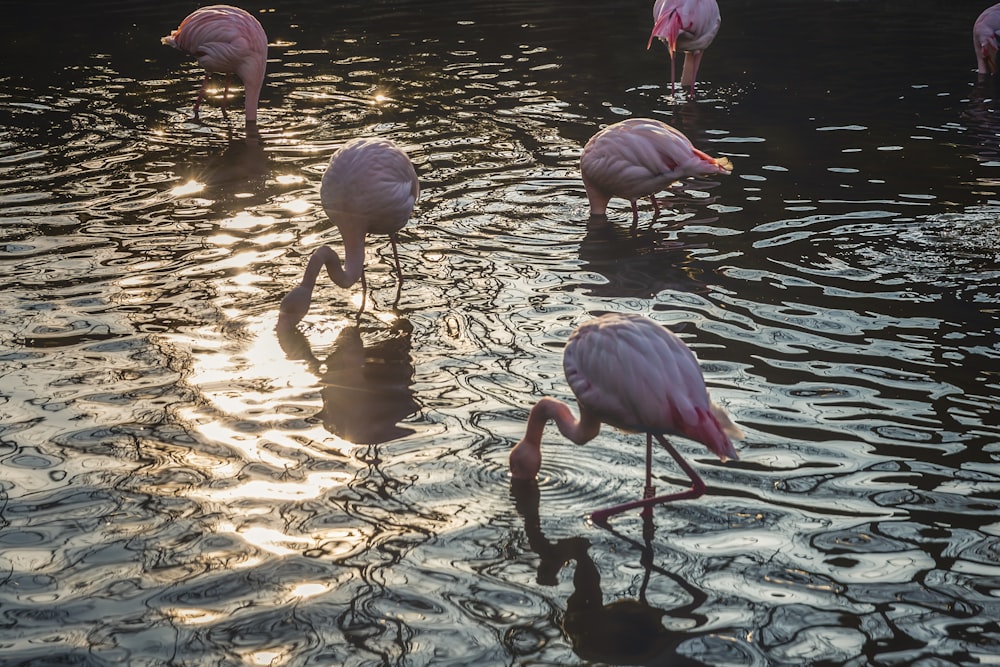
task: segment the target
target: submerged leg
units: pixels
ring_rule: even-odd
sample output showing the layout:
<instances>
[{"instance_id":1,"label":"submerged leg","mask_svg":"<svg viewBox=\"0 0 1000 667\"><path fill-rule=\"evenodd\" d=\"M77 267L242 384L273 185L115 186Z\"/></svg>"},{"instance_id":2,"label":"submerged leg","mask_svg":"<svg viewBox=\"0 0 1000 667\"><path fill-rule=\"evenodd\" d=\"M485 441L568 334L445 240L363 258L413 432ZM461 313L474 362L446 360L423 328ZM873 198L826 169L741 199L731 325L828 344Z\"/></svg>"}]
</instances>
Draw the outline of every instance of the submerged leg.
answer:
<instances>
[{"instance_id":1,"label":"submerged leg","mask_svg":"<svg viewBox=\"0 0 1000 667\"><path fill-rule=\"evenodd\" d=\"M700 476L663 436L656 434L657 438L688 476L692 484L690 488L681 492L633 501L593 512L590 519L596 524L605 524L609 517L639 507L645 509L666 502L696 498L704 494L706 486Z\"/></svg>"},{"instance_id":2,"label":"submerged leg","mask_svg":"<svg viewBox=\"0 0 1000 667\"><path fill-rule=\"evenodd\" d=\"M652 435L647 432L646 447L645 476L645 483L643 499L649 499L655 497L655 488L652 484ZM641 514L644 518L648 518L652 516L652 507L648 505L644 506Z\"/></svg>"}]
</instances>

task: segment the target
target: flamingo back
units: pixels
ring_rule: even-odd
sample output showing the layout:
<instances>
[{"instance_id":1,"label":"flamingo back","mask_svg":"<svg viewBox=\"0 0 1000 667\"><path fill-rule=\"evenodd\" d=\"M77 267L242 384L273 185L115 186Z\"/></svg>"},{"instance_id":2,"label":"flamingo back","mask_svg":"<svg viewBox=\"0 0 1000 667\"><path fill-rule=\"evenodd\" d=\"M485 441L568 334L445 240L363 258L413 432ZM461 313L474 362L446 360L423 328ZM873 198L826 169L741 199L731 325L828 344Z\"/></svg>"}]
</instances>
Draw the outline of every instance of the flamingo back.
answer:
<instances>
[{"instance_id":1,"label":"flamingo back","mask_svg":"<svg viewBox=\"0 0 1000 667\"><path fill-rule=\"evenodd\" d=\"M582 324L571 335L564 352L564 370L570 387L584 410L590 411L605 422L623 429L644 432L679 434L701 442L723 459L738 457L729 437L741 437L742 433L723 410L711 401L696 357L683 341L670 331L646 317L634 314L608 314Z\"/></svg>"},{"instance_id":2,"label":"flamingo back","mask_svg":"<svg viewBox=\"0 0 1000 667\"><path fill-rule=\"evenodd\" d=\"M593 136L582 150L580 167L584 180L605 193L633 200L665 189L681 178L714 174L729 174L733 167L727 158L715 159L696 149L684 134L667 124L654 119L636 118L619 122L605 128Z\"/></svg>"},{"instance_id":3,"label":"flamingo back","mask_svg":"<svg viewBox=\"0 0 1000 667\"><path fill-rule=\"evenodd\" d=\"M188 15L170 35L162 38L163 43L193 55L206 70L214 72L236 74L245 84L250 85L257 79L263 79L267 55L267 37L259 21L243 9L226 5L214 5L201 8Z\"/></svg>"},{"instance_id":4,"label":"flamingo back","mask_svg":"<svg viewBox=\"0 0 1000 667\"><path fill-rule=\"evenodd\" d=\"M997 69L998 33L1000 33L1000 2L984 10L978 17L973 26L973 38L979 74L994 74Z\"/></svg>"},{"instance_id":5,"label":"flamingo back","mask_svg":"<svg viewBox=\"0 0 1000 667\"><path fill-rule=\"evenodd\" d=\"M407 223L419 195L419 184L414 167L407 155L390 140L379 138L357 138L347 142L333 155L322 180L321 189L321 202L328 216L344 231L345 227L350 227L362 233L390 234L399 230Z\"/></svg>"}]
</instances>

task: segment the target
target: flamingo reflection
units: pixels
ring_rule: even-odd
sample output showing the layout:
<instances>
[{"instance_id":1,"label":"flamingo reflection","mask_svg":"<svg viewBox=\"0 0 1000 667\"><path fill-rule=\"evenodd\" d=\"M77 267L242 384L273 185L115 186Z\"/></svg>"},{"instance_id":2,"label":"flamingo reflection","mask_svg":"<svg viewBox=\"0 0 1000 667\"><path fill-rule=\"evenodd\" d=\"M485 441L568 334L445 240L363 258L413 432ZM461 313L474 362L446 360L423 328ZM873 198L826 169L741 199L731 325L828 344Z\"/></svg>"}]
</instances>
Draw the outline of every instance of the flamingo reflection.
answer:
<instances>
[{"instance_id":1,"label":"flamingo reflection","mask_svg":"<svg viewBox=\"0 0 1000 667\"><path fill-rule=\"evenodd\" d=\"M225 188L237 188L239 193L244 193L249 185L255 192L263 193L268 173L270 168L262 139L259 134L248 131L246 137L234 137L230 129L227 146L223 152L209 158L199 172L197 179L209 186L215 186Z\"/></svg>"},{"instance_id":2,"label":"flamingo reflection","mask_svg":"<svg viewBox=\"0 0 1000 667\"><path fill-rule=\"evenodd\" d=\"M591 546L588 540L578 536L551 542L541 530L539 511L539 488L535 480L515 480L510 484L517 511L524 518L525 532L530 548L539 555L538 583L550 586L556 584L559 571L570 562L575 562L573 581L574 592L567 598L563 629L575 652L581 659L590 662L618 665L670 665L674 667L705 667L705 664L679 652L680 645L703 633L671 631L664 624L664 618L685 619L687 625L704 626L708 618L695 612L707 599L706 594L679 577L653 564L652 523L646 520L646 541L642 546L630 540L641 552L640 560L644 573L637 598L619 598L605 605L601 585L601 576L589 552ZM687 593L691 601L670 611L649 605L645 595L653 571L672 580Z\"/></svg>"},{"instance_id":3,"label":"flamingo reflection","mask_svg":"<svg viewBox=\"0 0 1000 667\"><path fill-rule=\"evenodd\" d=\"M306 336L295 326L280 322L276 330L280 344L288 358L305 360L323 385L321 392L323 407L317 416L329 431L353 444L378 444L406 436L415 430L400 424L421 409L412 392L414 369L410 352L412 325L407 319L398 319L388 330L372 331L368 344L364 342L359 326L346 326L338 335L332 352L323 360L315 356Z\"/></svg>"}]
</instances>

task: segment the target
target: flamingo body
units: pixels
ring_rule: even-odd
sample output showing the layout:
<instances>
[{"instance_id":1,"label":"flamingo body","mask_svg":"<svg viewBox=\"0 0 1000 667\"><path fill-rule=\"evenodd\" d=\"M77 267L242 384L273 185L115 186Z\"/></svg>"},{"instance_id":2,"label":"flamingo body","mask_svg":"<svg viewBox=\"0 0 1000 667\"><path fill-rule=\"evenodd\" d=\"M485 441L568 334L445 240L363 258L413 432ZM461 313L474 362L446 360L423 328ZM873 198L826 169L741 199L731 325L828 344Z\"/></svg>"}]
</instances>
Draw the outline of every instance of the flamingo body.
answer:
<instances>
[{"instance_id":1,"label":"flamingo body","mask_svg":"<svg viewBox=\"0 0 1000 667\"><path fill-rule=\"evenodd\" d=\"M984 10L978 17L974 24L973 31L974 48L977 61L977 71L980 75L995 74L997 70L998 33L1000 33L1000 2Z\"/></svg>"},{"instance_id":2,"label":"flamingo body","mask_svg":"<svg viewBox=\"0 0 1000 667\"><path fill-rule=\"evenodd\" d=\"M668 46L671 60L671 76L672 90L675 83L675 53L681 50L685 55L681 81L682 85L693 89L704 50L712 43L721 25L721 16L716 0L656 0L653 7L654 26L647 44L647 49L657 37Z\"/></svg>"},{"instance_id":3,"label":"flamingo body","mask_svg":"<svg viewBox=\"0 0 1000 667\"><path fill-rule=\"evenodd\" d=\"M324 211L340 232L344 246L345 261L342 265L336 252L328 246L319 247L310 258L301 284L289 292L282 301L280 317L293 323L298 322L308 310L316 278L324 267L333 282L344 289L361 280L365 291L364 267L366 238L369 233L388 235L392 245L398 281L401 287L402 277L396 245L398 231L406 225L419 195L419 184L414 167L407 155L390 140L378 138L356 138L345 143L332 157L322 179L320 195Z\"/></svg>"},{"instance_id":4,"label":"flamingo body","mask_svg":"<svg viewBox=\"0 0 1000 667\"><path fill-rule=\"evenodd\" d=\"M548 419L554 420L561 433L579 445L596 437L603 422L630 431L647 432L646 482L647 498L593 513L594 521L603 521L609 516L634 507L648 508L657 503L700 495L705 488L701 479L662 436L676 434L698 441L723 460L739 458L730 438L742 438L742 432L731 420L725 411L710 399L695 355L675 334L646 317L633 314L606 314L580 325L569 338L564 353L564 369L568 383L578 401L580 417L577 421L566 404L548 397L542 398L531 410L524 438L510 451L509 463L514 479L534 479L541 467L541 434ZM681 494L653 497L651 482L651 436L656 436L691 477L692 489Z\"/></svg>"},{"instance_id":5,"label":"flamingo body","mask_svg":"<svg viewBox=\"0 0 1000 667\"><path fill-rule=\"evenodd\" d=\"M654 119L634 118L615 123L597 132L586 144L581 154L580 167L590 206L591 215L606 215L607 204L614 195L631 201L634 225L638 219L637 199L649 195L657 213L660 207L652 195L668 188L678 180L690 177L732 173L732 164L728 158L714 158L695 148L688 138L670 125Z\"/></svg>"},{"instance_id":6,"label":"flamingo body","mask_svg":"<svg viewBox=\"0 0 1000 667\"><path fill-rule=\"evenodd\" d=\"M162 38L161 42L194 56L206 72L205 79L197 97L194 109L196 117L210 74L214 72L227 75L227 84L223 99L224 111L228 89L228 75L234 74L243 82L245 90L245 114L248 122L256 122L260 94L265 74L267 55L267 37L259 21L243 9L227 5L213 5L200 8L187 16L171 34Z\"/></svg>"}]
</instances>

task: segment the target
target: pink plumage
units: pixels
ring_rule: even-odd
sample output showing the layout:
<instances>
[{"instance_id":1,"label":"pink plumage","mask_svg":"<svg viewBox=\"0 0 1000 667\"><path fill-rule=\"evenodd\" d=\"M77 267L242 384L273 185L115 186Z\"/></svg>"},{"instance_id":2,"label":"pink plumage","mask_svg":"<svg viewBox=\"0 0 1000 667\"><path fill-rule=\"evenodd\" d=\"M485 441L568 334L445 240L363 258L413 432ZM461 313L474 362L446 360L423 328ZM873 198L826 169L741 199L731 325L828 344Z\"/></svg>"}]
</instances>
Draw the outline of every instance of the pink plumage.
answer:
<instances>
[{"instance_id":1,"label":"pink plumage","mask_svg":"<svg viewBox=\"0 0 1000 667\"><path fill-rule=\"evenodd\" d=\"M207 72L195 102L194 111L196 117L211 73L221 73L227 75L222 107L224 112L228 95L228 75L235 75L243 82L245 91L245 114L248 122L256 122L260 95L264 80L267 56L267 37L259 21L243 9L227 5L214 5L201 8L188 15L171 34L161 39L162 43L192 55Z\"/></svg>"},{"instance_id":2,"label":"pink plumage","mask_svg":"<svg viewBox=\"0 0 1000 667\"><path fill-rule=\"evenodd\" d=\"M984 10L978 17L974 24L973 31L974 48L977 61L977 70L980 75L997 73L998 32L1000 34L1000 2Z\"/></svg>"},{"instance_id":3,"label":"pink plumage","mask_svg":"<svg viewBox=\"0 0 1000 667\"><path fill-rule=\"evenodd\" d=\"M607 204L614 195L629 200L632 206L634 225L638 220L637 200L648 195L657 213L659 206L653 194L670 188L677 180L692 177L732 173L732 164L728 158L714 158L697 149L685 135L668 124L654 119L634 118L615 123L597 132L586 144L581 154L580 167L590 206L591 215L606 215Z\"/></svg>"},{"instance_id":4,"label":"pink plumage","mask_svg":"<svg viewBox=\"0 0 1000 667\"><path fill-rule=\"evenodd\" d=\"M696 356L675 334L646 317L633 314L607 314L582 324L571 335L564 351L564 369L567 380L579 404L580 418L576 419L564 403L548 397L539 400L530 413L524 438L511 450L509 462L514 479L533 479L540 469L542 432L548 419L554 420L561 433L575 443L582 444L596 437L603 422L629 431L647 432L646 491L645 499L594 512L590 517L601 523L610 516L635 507L642 507L646 513L653 504L701 495L705 484L663 436L673 434L697 440L723 460L739 458L730 438L742 438L742 433L725 411L710 399ZM682 493L654 497L651 481L651 439L656 436L691 478L692 488Z\"/></svg>"},{"instance_id":5,"label":"pink plumage","mask_svg":"<svg viewBox=\"0 0 1000 667\"><path fill-rule=\"evenodd\" d=\"M357 138L347 142L332 156L322 179L320 195L325 213L338 228L344 247L345 258L343 266L336 252L328 246L322 246L312 254L302 282L285 296L280 307L282 322L296 324L308 310L317 275L325 267L332 282L345 289L361 279L364 298L367 291L364 269L366 236L371 233L388 235L391 241L399 287L403 279L397 251L397 232L406 225L419 195L419 183L413 164L405 153L391 140L379 138Z\"/></svg>"},{"instance_id":6,"label":"pink plumage","mask_svg":"<svg viewBox=\"0 0 1000 667\"><path fill-rule=\"evenodd\" d=\"M653 9L654 26L647 44L648 49L656 38L668 45L671 61L671 75L672 91L675 84L675 70L674 63L676 51L683 51L685 55L681 81L682 85L693 89L704 50L712 43L721 25L721 16L716 0L656 0Z\"/></svg>"}]
</instances>

